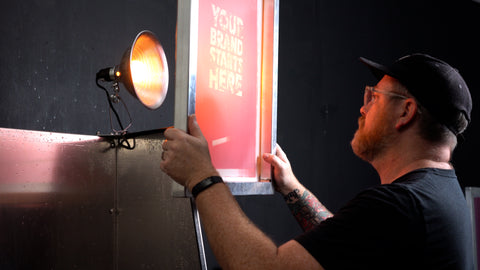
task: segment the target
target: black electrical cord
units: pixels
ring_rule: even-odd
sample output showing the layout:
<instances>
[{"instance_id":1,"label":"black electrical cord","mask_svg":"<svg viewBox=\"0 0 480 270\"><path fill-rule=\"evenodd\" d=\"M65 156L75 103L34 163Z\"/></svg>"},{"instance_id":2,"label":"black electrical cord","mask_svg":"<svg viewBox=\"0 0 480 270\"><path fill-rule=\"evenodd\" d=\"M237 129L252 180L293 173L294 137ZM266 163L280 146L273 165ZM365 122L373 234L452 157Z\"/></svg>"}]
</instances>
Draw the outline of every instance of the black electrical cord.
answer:
<instances>
[{"instance_id":1,"label":"black electrical cord","mask_svg":"<svg viewBox=\"0 0 480 270\"><path fill-rule=\"evenodd\" d=\"M98 75L97 74L96 84L98 87L105 91L109 105L110 108L114 113L118 123L122 131L125 130L123 126L117 111L116 110L113 105L111 100L110 95L107 89L99 83L100 79Z\"/></svg>"},{"instance_id":2,"label":"black electrical cord","mask_svg":"<svg viewBox=\"0 0 480 270\"><path fill-rule=\"evenodd\" d=\"M99 77L97 73L96 85L100 88L105 91L109 105L111 112L112 110L122 131L122 137L118 138L117 141L118 145L127 149L131 150L135 148L136 146L136 142L134 137L133 139L133 145L131 144L126 136L126 131L120 119L120 117L117 111L114 107L109 93L107 89L98 82L103 79ZM111 122L111 117L110 120Z\"/></svg>"},{"instance_id":3,"label":"black electrical cord","mask_svg":"<svg viewBox=\"0 0 480 270\"><path fill-rule=\"evenodd\" d=\"M119 138L117 142L118 142L118 144L124 148L131 150L133 150L136 146L136 142L135 138L131 138L133 139L133 145L131 145L127 138L124 136L121 137L123 138Z\"/></svg>"}]
</instances>

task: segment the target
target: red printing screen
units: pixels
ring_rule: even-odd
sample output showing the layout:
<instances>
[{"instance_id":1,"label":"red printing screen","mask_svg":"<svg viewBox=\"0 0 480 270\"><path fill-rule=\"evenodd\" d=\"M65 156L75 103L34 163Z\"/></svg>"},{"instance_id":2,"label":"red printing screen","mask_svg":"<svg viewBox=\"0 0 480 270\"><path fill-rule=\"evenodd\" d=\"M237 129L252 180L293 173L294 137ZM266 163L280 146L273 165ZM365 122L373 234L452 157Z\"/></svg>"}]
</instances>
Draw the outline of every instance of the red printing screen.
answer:
<instances>
[{"instance_id":1,"label":"red printing screen","mask_svg":"<svg viewBox=\"0 0 480 270\"><path fill-rule=\"evenodd\" d=\"M207 140L214 165L223 177L256 177L256 161L258 154L259 99L260 63L261 55L258 28L258 15L257 0L235 1L199 0L198 48L197 78L196 93L196 113L199 124Z\"/></svg>"}]
</instances>

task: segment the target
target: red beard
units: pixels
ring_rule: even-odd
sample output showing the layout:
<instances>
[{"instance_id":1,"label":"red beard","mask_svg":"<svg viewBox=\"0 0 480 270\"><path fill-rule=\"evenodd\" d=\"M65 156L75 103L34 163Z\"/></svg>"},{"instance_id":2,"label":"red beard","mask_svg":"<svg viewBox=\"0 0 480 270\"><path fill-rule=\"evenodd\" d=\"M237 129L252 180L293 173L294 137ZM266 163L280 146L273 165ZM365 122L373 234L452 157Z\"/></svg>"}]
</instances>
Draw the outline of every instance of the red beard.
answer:
<instances>
[{"instance_id":1,"label":"red beard","mask_svg":"<svg viewBox=\"0 0 480 270\"><path fill-rule=\"evenodd\" d=\"M374 124L374 129L368 130L365 129L365 116L359 117L358 122L359 127L355 133L354 137L351 142L352 148L355 154L364 160L371 162L382 153L382 152L389 144L392 132L389 128L387 116L381 115Z\"/></svg>"}]
</instances>

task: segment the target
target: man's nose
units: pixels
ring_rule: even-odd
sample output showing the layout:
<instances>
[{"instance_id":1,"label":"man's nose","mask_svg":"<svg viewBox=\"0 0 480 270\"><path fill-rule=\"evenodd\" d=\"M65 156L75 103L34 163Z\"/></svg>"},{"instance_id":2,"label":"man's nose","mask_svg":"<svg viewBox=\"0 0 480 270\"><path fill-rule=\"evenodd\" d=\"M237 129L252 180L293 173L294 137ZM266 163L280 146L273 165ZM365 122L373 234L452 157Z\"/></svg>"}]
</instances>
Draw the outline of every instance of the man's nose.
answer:
<instances>
[{"instance_id":1,"label":"man's nose","mask_svg":"<svg viewBox=\"0 0 480 270\"><path fill-rule=\"evenodd\" d=\"M367 111L366 106L367 105L363 105L360 109L360 112L362 116L365 116Z\"/></svg>"}]
</instances>

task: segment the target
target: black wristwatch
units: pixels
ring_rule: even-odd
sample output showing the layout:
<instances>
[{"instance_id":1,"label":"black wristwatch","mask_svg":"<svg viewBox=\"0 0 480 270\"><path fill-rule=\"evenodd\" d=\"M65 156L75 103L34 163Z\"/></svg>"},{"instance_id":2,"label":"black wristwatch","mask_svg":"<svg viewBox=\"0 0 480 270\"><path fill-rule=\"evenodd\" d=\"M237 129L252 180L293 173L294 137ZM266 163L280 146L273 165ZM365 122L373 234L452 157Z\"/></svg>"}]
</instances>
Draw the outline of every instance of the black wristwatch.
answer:
<instances>
[{"instance_id":1,"label":"black wristwatch","mask_svg":"<svg viewBox=\"0 0 480 270\"><path fill-rule=\"evenodd\" d=\"M215 184L219 183L223 183L223 181L221 177L219 176L211 176L203 180L198 183L193 187L191 192L194 198L196 198L198 194Z\"/></svg>"}]
</instances>

